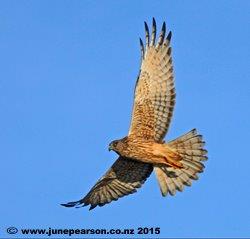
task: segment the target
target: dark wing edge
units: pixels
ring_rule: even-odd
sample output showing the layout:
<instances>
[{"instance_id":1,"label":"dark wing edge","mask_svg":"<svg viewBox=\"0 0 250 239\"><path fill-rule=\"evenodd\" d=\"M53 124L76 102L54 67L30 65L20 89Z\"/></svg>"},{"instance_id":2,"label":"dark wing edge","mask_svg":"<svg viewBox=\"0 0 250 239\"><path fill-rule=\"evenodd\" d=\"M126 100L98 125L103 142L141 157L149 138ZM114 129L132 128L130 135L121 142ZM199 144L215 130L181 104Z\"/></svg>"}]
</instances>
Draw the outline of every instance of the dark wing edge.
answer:
<instances>
[{"instance_id":1,"label":"dark wing edge","mask_svg":"<svg viewBox=\"0 0 250 239\"><path fill-rule=\"evenodd\" d=\"M99 179L97 183L94 185L86 196L78 201L66 203L60 205L67 207L82 207L90 205L89 211L93 209L97 206L103 206L122 197L136 192L138 188L140 188L153 171L153 166L150 164L144 163L127 158L119 157L116 161L106 173L103 177Z\"/></svg>"}]
</instances>

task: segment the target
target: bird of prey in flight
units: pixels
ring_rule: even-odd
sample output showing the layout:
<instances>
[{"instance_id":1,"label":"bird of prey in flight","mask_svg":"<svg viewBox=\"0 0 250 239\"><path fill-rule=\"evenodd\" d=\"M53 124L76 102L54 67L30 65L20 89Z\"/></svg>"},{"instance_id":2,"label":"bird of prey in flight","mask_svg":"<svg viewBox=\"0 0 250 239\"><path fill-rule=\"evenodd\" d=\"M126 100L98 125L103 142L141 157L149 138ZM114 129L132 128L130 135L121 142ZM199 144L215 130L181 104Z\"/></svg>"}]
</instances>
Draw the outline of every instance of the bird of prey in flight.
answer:
<instances>
[{"instance_id":1,"label":"bird of prey in flight","mask_svg":"<svg viewBox=\"0 0 250 239\"><path fill-rule=\"evenodd\" d=\"M173 113L175 102L175 91L172 59L170 42L171 40L171 30L166 36L166 25L164 21L157 42L156 39L156 23L154 18L153 21L151 35L147 24L145 21L145 46L140 38L141 58L141 65L135 88L133 109L131 123L128 135L121 139L112 141L109 145L109 150L115 151L119 156L118 158L108 171L104 174L90 190L87 195L78 201L66 203L61 205L68 207L78 207L90 205L90 209L107 204L124 196L136 192L143 184L153 171L155 172L162 195L175 195L176 191L182 191L185 185L190 187L192 180L198 180L197 174L203 172L204 167L203 161L207 159L206 155L207 151L203 148L204 142L201 135L194 129L179 137L166 143L164 138L168 130Z\"/></svg>"}]
</instances>

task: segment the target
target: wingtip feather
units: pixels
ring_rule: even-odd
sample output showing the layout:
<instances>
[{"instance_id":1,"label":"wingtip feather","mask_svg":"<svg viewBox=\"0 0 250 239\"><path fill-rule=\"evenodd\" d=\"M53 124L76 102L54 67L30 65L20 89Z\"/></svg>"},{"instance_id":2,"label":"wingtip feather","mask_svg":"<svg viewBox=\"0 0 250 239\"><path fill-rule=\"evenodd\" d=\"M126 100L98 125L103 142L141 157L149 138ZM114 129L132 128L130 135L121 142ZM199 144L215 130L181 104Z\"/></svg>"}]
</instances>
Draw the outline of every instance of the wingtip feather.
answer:
<instances>
[{"instance_id":1,"label":"wingtip feather","mask_svg":"<svg viewBox=\"0 0 250 239\"><path fill-rule=\"evenodd\" d=\"M146 32L149 32L149 29L146 21L144 21L144 24Z\"/></svg>"},{"instance_id":2,"label":"wingtip feather","mask_svg":"<svg viewBox=\"0 0 250 239\"><path fill-rule=\"evenodd\" d=\"M152 20L153 20L153 25L156 25L156 22L154 16Z\"/></svg>"},{"instance_id":3,"label":"wingtip feather","mask_svg":"<svg viewBox=\"0 0 250 239\"><path fill-rule=\"evenodd\" d=\"M155 43L156 35L156 22L154 18L153 17L152 28L152 34L150 46L151 45L152 47Z\"/></svg>"},{"instance_id":4,"label":"wingtip feather","mask_svg":"<svg viewBox=\"0 0 250 239\"><path fill-rule=\"evenodd\" d=\"M73 207L77 206L81 204L80 201L75 201L73 202L63 203L59 205L66 207Z\"/></svg>"},{"instance_id":5,"label":"wingtip feather","mask_svg":"<svg viewBox=\"0 0 250 239\"><path fill-rule=\"evenodd\" d=\"M145 31L146 35L146 46L149 46L149 29L147 24L144 20Z\"/></svg>"},{"instance_id":6,"label":"wingtip feather","mask_svg":"<svg viewBox=\"0 0 250 239\"><path fill-rule=\"evenodd\" d=\"M170 43L172 36L172 32L170 30L167 36L167 39Z\"/></svg>"},{"instance_id":7,"label":"wingtip feather","mask_svg":"<svg viewBox=\"0 0 250 239\"><path fill-rule=\"evenodd\" d=\"M94 205L94 204L90 206L89 211L93 210L97 205Z\"/></svg>"}]
</instances>

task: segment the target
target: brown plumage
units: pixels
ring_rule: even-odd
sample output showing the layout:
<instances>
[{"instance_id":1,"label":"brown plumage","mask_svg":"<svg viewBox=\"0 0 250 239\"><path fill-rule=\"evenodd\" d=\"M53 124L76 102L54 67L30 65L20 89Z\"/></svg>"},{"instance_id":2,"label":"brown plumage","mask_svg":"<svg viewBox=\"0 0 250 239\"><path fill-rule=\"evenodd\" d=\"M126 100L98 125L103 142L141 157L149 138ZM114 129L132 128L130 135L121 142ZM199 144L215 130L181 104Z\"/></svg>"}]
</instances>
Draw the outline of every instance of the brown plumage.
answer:
<instances>
[{"instance_id":1,"label":"brown plumage","mask_svg":"<svg viewBox=\"0 0 250 239\"><path fill-rule=\"evenodd\" d=\"M85 197L79 201L62 204L67 207L90 205L90 209L104 205L123 196L136 192L136 189L141 187L154 169L163 197L168 194L173 195L178 191L182 191L185 185L191 186L191 180L199 179L197 174L202 172L204 167L202 161L207 159L206 155L207 151L203 149L204 143L201 135L198 135L195 129L176 139L167 143L163 141L168 129L172 116L175 103L175 92L173 71L170 42L171 38L171 31L165 38L166 26L164 21L157 43L156 40L156 24L153 18L152 33L150 37L148 25L145 22L146 40L145 48L142 40L140 38L141 56L141 63L140 72L136 83L133 110L131 123L128 135L122 139L111 142L108 148L118 153L119 157L103 177L99 180Z\"/></svg>"}]
</instances>

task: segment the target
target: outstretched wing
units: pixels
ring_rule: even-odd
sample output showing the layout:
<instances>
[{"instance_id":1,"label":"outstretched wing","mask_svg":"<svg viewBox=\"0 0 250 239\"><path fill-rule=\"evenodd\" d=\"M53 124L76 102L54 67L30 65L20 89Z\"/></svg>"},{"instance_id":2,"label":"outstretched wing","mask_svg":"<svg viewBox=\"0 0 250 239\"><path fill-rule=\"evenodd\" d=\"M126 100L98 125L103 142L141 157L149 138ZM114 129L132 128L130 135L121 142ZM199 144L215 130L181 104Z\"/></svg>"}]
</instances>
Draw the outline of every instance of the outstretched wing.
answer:
<instances>
[{"instance_id":1,"label":"outstretched wing","mask_svg":"<svg viewBox=\"0 0 250 239\"><path fill-rule=\"evenodd\" d=\"M62 205L68 207L81 206L85 206L90 205L90 210L98 206L102 206L114 200L118 200L119 198L132 193L135 193L137 188L140 188L142 185L150 175L153 169L152 165L132 160L127 158L119 157L116 161L106 173L103 177L98 180L98 181L86 196L82 199L78 201L74 202L70 202Z\"/></svg>"},{"instance_id":2,"label":"outstretched wing","mask_svg":"<svg viewBox=\"0 0 250 239\"><path fill-rule=\"evenodd\" d=\"M150 38L150 36L147 24L145 21L146 40L145 49L141 39L140 38L141 52L141 56L142 60L141 64L140 73L136 83L132 119L129 134L145 139L157 141L157 142L162 141L168 129L173 112L175 101L175 93L173 71L170 42L171 38L171 33L170 31L165 39L166 26L164 21L158 41L155 44L156 34L156 24L153 18L152 35Z\"/></svg>"}]
</instances>

